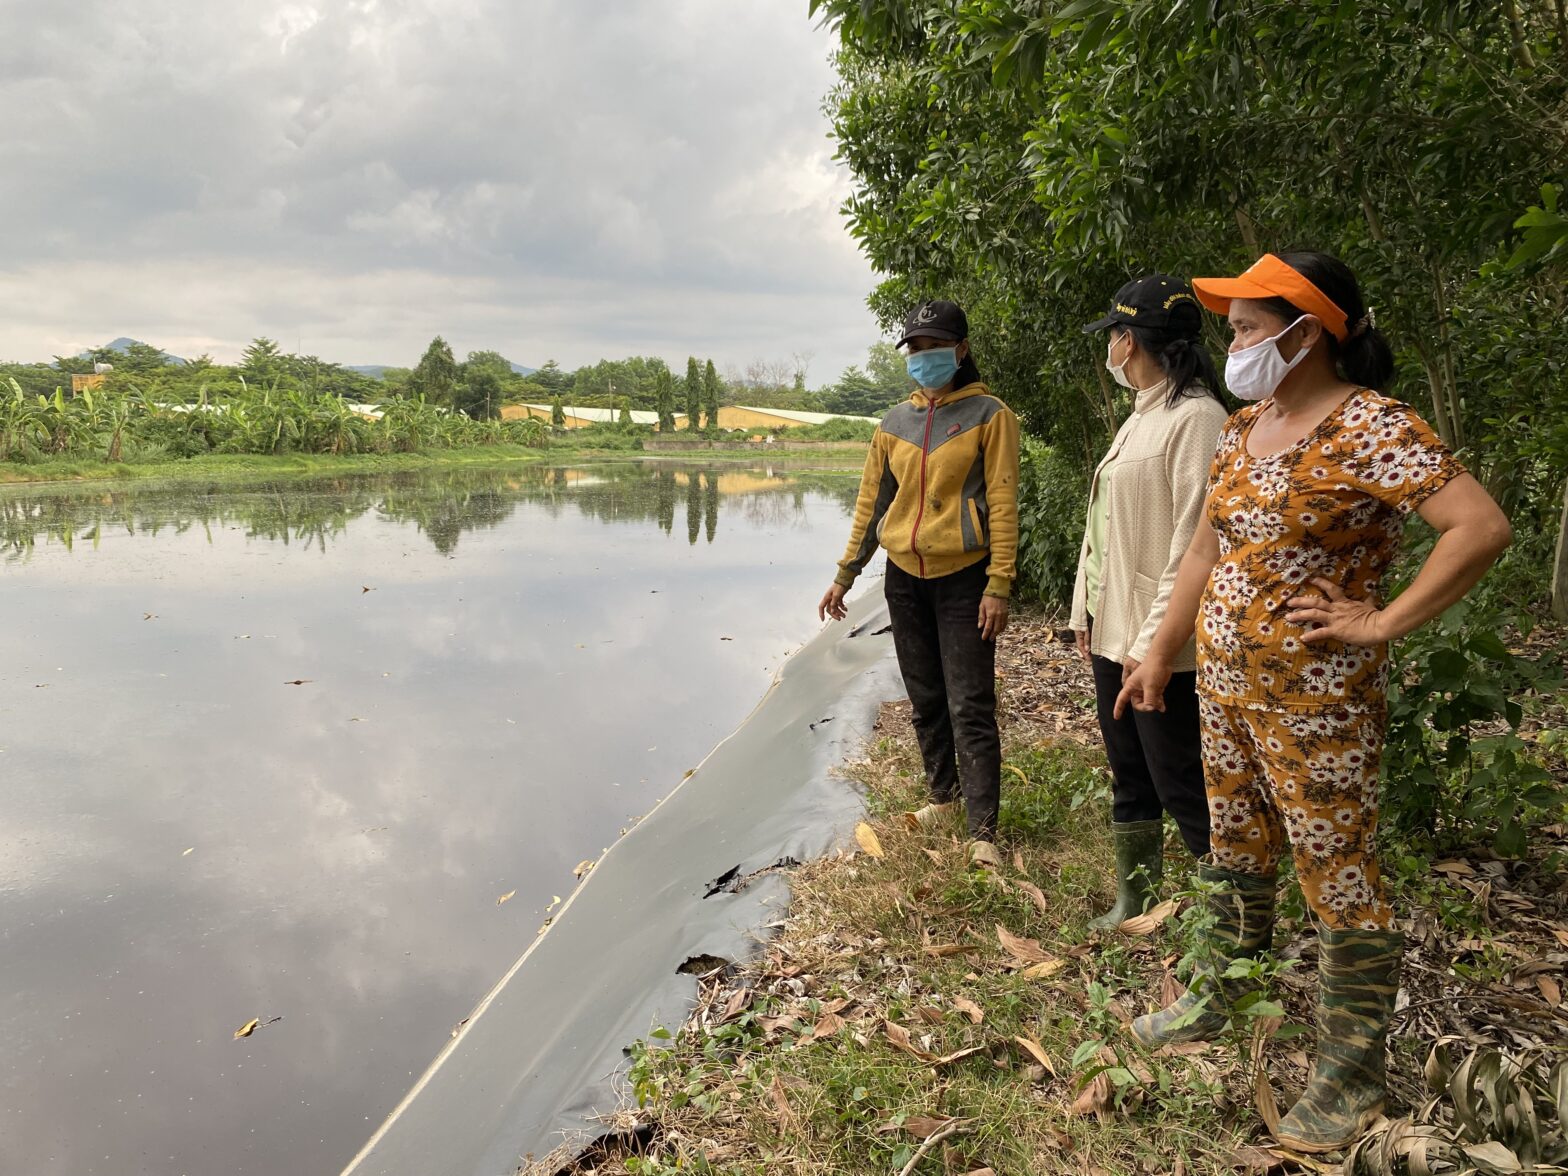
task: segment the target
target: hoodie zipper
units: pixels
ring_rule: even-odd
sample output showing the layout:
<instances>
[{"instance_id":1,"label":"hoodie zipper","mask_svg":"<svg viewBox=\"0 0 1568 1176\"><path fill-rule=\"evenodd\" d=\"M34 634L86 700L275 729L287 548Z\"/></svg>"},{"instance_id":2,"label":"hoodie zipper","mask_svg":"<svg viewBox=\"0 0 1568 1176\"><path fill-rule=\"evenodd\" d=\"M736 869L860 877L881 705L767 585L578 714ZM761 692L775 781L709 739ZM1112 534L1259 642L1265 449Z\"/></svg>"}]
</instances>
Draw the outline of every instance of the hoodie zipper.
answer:
<instances>
[{"instance_id":1,"label":"hoodie zipper","mask_svg":"<svg viewBox=\"0 0 1568 1176\"><path fill-rule=\"evenodd\" d=\"M929 444L937 401L930 400L922 447L922 456L920 470L920 500L912 530L911 541L912 549L916 555L920 578L925 578L924 560L918 549L918 534L923 515L926 498L927 472L927 460L929 452Z\"/></svg>"}]
</instances>

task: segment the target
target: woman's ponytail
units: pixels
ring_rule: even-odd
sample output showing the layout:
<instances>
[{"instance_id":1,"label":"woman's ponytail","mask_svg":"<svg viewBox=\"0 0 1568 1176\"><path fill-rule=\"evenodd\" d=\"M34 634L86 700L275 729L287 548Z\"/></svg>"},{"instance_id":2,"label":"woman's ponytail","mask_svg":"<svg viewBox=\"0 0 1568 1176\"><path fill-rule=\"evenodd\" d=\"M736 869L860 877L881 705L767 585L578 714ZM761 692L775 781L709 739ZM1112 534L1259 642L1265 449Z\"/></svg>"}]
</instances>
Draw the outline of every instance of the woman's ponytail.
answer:
<instances>
[{"instance_id":1,"label":"woman's ponytail","mask_svg":"<svg viewBox=\"0 0 1568 1176\"><path fill-rule=\"evenodd\" d=\"M1343 342L1325 332L1338 375L1348 383L1377 390L1386 389L1393 377L1396 368L1393 352L1385 336L1377 329L1375 315L1366 305L1355 274L1342 262L1329 254L1317 252L1290 252L1277 255L1281 260L1308 280L1346 315L1348 337ZM1301 311L1282 300L1276 300L1295 312L1290 318L1300 318Z\"/></svg>"}]
</instances>

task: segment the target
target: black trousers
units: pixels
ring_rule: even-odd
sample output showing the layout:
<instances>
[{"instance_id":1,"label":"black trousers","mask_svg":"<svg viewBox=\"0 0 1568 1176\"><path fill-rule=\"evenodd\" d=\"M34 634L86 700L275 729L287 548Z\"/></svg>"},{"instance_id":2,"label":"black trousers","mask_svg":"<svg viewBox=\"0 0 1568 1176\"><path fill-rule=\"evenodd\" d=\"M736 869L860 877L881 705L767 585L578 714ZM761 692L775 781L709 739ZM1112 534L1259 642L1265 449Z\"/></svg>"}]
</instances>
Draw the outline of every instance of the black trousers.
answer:
<instances>
[{"instance_id":1,"label":"black trousers","mask_svg":"<svg viewBox=\"0 0 1568 1176\"><path fill-rule=\"evenodd\" d=\"M1200 858L1209 852L1209 817L1201 752L1195 672L1174 673L1164 693L1166 711L1145 713L1128 708L1121 720L1114 719L1114 704L1122 684L1122 664L1096 655L1092 663L1096 688L1098 717L1113 777L1113 820L1122 823L1161 819L1162 811L1170 813L1191 853Z\"/></svg>"},{"instance_id":2,"label":"black trousers","mask_svg":"<svg viewBox=\"0 0 1568 1176\"><path fill-rule=\"evenodd\" d=\"M945 804L963 796L970 839L994 841L999 807L1001 752L996 714L995 642L982 639L978 626L979 608L987 583L986 560L944 577L924 579L908 574L889 561L884 585L898 662L912 706L914 723L932 801Z\"/></svg>"}]
</instances>

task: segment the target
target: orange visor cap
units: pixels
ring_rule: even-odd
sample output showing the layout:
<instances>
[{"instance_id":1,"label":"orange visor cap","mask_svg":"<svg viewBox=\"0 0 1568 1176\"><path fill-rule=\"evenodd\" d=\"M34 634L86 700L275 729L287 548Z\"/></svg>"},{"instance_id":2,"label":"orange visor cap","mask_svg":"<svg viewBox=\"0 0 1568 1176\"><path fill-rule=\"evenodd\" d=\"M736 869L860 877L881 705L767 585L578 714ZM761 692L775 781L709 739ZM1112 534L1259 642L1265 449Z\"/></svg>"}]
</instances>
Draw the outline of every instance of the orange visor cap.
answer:
<instances>
[{"instance_id":1,"label":"orange visor cap","mask_svg":"<svg viewBox=\"0 0 1568 1176\"><path fill-rule=\"evenodd\" d=\"M1299 309L1318 318L1341 344L1349 338L1347 314L1305 277L1271 252L1263 256L1241 275L1233 278L1192 278L1191 284L1199 301L1207 308L1219 314L1227 314L1233 299L1254 299L1283 298Z\"/></svg>"}]
</instances>

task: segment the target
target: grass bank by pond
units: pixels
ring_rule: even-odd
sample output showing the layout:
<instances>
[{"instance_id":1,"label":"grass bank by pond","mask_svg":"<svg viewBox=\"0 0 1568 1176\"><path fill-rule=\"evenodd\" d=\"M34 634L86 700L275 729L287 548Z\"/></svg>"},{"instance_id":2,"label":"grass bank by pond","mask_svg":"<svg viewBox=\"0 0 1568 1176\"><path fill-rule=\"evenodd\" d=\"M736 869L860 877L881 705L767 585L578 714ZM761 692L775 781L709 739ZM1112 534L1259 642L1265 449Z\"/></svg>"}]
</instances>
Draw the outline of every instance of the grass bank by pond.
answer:
<instances>
[{"instance_id":1,"label":"grass bank by pond","mask_svg":"<svg viewBox=\"0 0 1568 1176\"><path fill-rule=\"evenodd\" d=\"M675 455L624 449L596 449L591 447L490 445L396 453L246 455L242 454L208 454L188 458L115 462L70 458L0 463L0 486L65 482L190 481L195 482L250 481L283 477L379 473L450 467L484 468L596 461L668 460ZM703 462L760 461L779 467L859 470L864 455L833 450L788 453L762 452L755 447L703 450L694 456Z\"/></svg>"},{"instance_id":2,"label":"grass bank by pond","mask_svg":"<svg viewBox=\"0 0 1568 1176\"><path fill-rule=\"evenodd\" d=\"M1145 1052L1132 1046L1123 1025L1178 995L1196 907L1173 903L1120 934L1093 936L1086 923L1111 900L1107 786L1086 669L1038 617L1015 625L1003 642L1004 799L1002 835L1008 866L994 875L968 870L960 831L910 833L899 814L921 803L920 763L904 705L885 709L878 742L847 773L866 790L870 814L857 851L795 870L790 914L756 960L705 976L696 1013L672 1036L661 1031L633 1050L627 1107L602 1143L583 1157L558 1156L523 1170L531 1173L922 1174L1123 1174L1341 1171L1340 1165L1270 1150L1266 1123L1297 1096L1308 1074L1316 947L1293 885L1283 891L1269 1006L1226 1041ZM1391 1114L1405 1114L1427 1100L1423 1066L1439 1038L1461 1037L1458 1048L1498 1047L1521 1059L1565 1056L1568 1020L1557 981L1568 945L1568 892L1560 875L1568 825L1535 830L1530 857L1502 862L1483 849L1438 860L1389 858L1388 874L1409 939L1401 1003L1391 1039ZM1561 1130L1551 1094L1539 1088L1531 1105L1544 1137ZM1172 837L1167 874L1185 878L1193 863ZM1501 1142L1485 1125L1471 1125L1467 1143Z\"/></svg>"}]
</instances>

